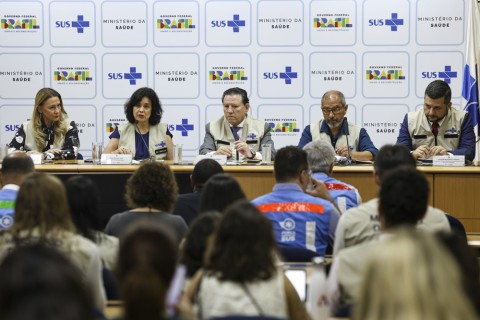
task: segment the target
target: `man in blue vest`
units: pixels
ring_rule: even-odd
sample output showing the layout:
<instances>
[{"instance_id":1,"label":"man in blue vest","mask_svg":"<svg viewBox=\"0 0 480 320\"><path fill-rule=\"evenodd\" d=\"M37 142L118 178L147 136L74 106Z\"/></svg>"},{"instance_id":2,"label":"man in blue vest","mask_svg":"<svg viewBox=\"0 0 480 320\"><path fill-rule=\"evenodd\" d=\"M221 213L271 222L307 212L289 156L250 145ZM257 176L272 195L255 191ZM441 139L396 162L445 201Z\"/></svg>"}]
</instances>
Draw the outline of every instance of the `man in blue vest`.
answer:
<instances>
[{"instance_id":1,"label":"man in blue vest","mask_svg":"<svg viewBox=\"0 0 480 320\"><path fill-rule=\"evenodd\" d=\"M2 184L2 188L0 191L0 230L6 229L13 225L14 219L14 215L15 203L20 186L24 179L27 175L34 172L35 168L32 159L24 152L14 152L9 154L3 159L0 174L0 179Z\"/></svg>"},{"instance_id":2,"label":"man in blue vest","mask_svg":"<svg viewBox=\"0 0 480 320\"><path fill-rule=\"evenodd\" d=\"M288 146L278 150L274 164L275 184L271 193L254 199L252 203L272 221L276 239L280 246L303 248L314 252L319 255L324 255L327 245L333 243L337 223L339 219L339 213L330 195L322 182L312 178L305 151L295 146Z\"/></svg>"},{"instance_id":3,"label":"man in blue vest","mask_svg":"<svg viewBox=\"0 0 480 320\"><path fill-rule=\"evenodd\" d=\"M351 208L356 207L362 202L359 192L356 188L332 177L333 169L335 162L335 151L329 142L321 140L309 142L303 149L307 152L309 165L312 172L312 177L325 183L327 189L342 213Z\"/></svg>"}]
</instances>

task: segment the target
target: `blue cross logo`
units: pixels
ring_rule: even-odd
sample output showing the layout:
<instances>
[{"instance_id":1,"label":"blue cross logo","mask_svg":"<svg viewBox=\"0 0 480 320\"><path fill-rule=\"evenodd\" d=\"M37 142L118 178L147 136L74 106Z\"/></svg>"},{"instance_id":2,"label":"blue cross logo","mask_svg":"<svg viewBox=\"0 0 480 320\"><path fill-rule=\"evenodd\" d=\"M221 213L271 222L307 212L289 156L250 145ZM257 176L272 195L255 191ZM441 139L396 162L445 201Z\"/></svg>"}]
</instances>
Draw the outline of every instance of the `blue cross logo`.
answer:
<instances>
[{"instance_id":1,"label":"blue cross logo","mask_svg":"<svg viewBox=\"0 0 480 320\"><path fill-rule=\"evenodd\" d=\"M257 136L253 133L252 133L246 137L249 138L252 140L254 140Z\"/></svg>"},{"instance_id":2,"label":"blue cross logo","mask_svg":"<svg viewBox=\"0 0 480 320\"><path fill-rule=\"evenodd\" d=\"M397 26L405 25L404 24L404 19L399 19L398 17L398 13L392 13L391 15L391 19L386 19L386 25L391 27L391 31L397 31Z\"/></svg>"},{"instance_id":3,"label":"blue cross logo","mask_svg":"<svg viewBox=\"0 0 480 320\"><path fill-rule=\"evenodd\" d=\"M234 33L238 33L240 29L240 27L244 27L245 25L245 20L240 20L239 15L237 14L235 15L233 15L233 20L229 20L227 21L227 25L228 27L232 27Z\"/></svg>"},{"instance_id":4,"label":"blue cross logo","mask_svg":"<svg viewBox=\"0 0 480 320\"><path fill-rule=\"evenodd\" d=\"M164 141L163 141L159 144L162 148L166 146L166 142Z\"/></svg>"},{"instance_id":5,"label":"blue cross logo","mask_svg":"<svg viewBox=\"0 0 480 320\"><path fill-rule=\"evenodd\" d=\"M136 67L130 67L130 72L128 73L124 73L124 78L130 81L130 85L136 85L136 80L141 79L142 79L142 73L137 73L136 71Z\"/></svg>"},{"instance_id":6,"label":"blue cross logo","mask_svg":"<svg viewBox=\"0 0 480 320\"><path fill-rule=\"evenodd\" d=\"M445 66L445 70L440 72L439 73L439 78L441 78L448 84L450 84L452 78L457 78L457 72L453 71L452 70L451 66Z\"/></svg>"},{"instance_id":7,"label":"blue cross logo","mask_svg":"<svg viewBox=\"0 0 480 320\"><path fill-rule=\"evenodd\" d=\"M176 130L176 131L180 131L182 134L182 136L188 136L188 131L193 131L194 129L194 125L192 124L188 124L188 119L182 119L182 123L175 126Z\"/></svg>"},{"instance_id":8,"label":"blue cross logo","mask_svg":"<svg viewBox=\"0 0 480 320\"><path fill-rule=\"evenodd\" d=\"M292 67L288 66L285 68L285 72L281 72L280 74L280 78L283 79L285 79L285 84L292 84L291 79L295 79L299 76L297 76L297 72L292 72Z\"/></svg>"},{"instance_id":9,"label":"blue cross logo","mask_svg":"<svg viewBox=\"0 0 480 320\"><path fill-rule=\"evenodd\" d=\"M84 28L89 27L90 27L90 25L89 21L84 20L84 16L82 15L78 15L77 18L79 20L75 21L72 21L72 26L73 28L77 28L77 33L82 33L84 32Z\"/></svg>"}]
</instances>

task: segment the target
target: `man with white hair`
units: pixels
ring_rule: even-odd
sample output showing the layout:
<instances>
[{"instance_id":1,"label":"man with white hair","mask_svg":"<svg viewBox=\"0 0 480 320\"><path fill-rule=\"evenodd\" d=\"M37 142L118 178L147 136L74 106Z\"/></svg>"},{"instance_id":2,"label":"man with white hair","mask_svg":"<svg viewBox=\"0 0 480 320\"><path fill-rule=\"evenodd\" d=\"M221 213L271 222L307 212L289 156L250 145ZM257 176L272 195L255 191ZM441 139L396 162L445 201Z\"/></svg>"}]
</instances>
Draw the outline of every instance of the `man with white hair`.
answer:
<instances>
[{"instance_id":1,"label":"man with white hair","mask_svg":"<svg viewBox=\"0 0 480 320\"><path fill-rule=\"evenodd\" d=\"M347 184L332 177L333 169L335 161L335 151L330 143L324 140L311 141L303 148L307 153L307 157L311 172L312 172L312 177L325 183L328 191L342 213L351 208L357 206L363 202L357 189L351 185Z\"/></svg>"}]
</instances>

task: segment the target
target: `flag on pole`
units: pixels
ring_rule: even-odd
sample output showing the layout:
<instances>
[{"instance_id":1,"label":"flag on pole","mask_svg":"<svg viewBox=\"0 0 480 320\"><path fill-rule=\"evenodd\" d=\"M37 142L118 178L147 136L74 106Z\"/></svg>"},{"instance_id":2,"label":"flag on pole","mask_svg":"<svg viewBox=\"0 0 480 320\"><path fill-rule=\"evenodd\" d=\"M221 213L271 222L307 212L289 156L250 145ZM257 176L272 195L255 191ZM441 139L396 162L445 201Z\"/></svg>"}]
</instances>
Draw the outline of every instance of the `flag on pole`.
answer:
<instances>
[{"instance_id":1,"label":"flag on pole","mask_svg":"<svg viewBox=\"0 0 480 320\"><path fill-rule=\"evenodd\" d=\"M479 152L478 143L480 135L480 127L479 123L480 119L479 102L479 87L478 83L479 77L480 55L480 12L477 0L469 0L467 20L466 60L464 68L462 94L463 98L464 110L468 111L472 117L474 126L477 144L476 151L476 161L478 158Z\"/></svg>"}]
</instances>

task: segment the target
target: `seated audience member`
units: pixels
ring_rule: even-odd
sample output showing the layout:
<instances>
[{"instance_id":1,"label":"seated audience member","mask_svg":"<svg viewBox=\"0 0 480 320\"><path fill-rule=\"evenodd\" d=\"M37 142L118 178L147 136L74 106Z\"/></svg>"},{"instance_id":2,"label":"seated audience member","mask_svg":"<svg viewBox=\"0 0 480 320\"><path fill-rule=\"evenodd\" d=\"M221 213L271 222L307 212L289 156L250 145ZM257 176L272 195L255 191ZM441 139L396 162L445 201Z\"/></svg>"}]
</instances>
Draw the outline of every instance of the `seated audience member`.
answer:
<instances>
[{"instance_id":1,"label":"seated audience member","mask_svg":"<svg viewBox=\"0 0 480 320\"><path fill-rule=\"evenodd\" d=\"M337 228L333 253L336 255L341 249L372 240L378 237L381 232L381 225L378 210L378 197L371 200L347 211L340 218ZM401 145L385 145L380 150L375 160L374 165L373 180L380 190L385 175L392 170L400 166L407 166L413 169L416 169L416 163L406 147ZM450 231L450 226L447 218L444 212L439 209L428 206L426 214L419 222L417 226L421 229L433 232L438 231Z\"/></svg>"},{"instance_id":2,"label":"seated audience member","mask_svg":"<svg viewBox=\"0 0 480 320\"><path fill-rule=\"evenodd\" d=\"M440 232L435 234L436 238L440 243L452 256L459 267L462 280L462 285L465 293L470 300L476 312L478 318L480 318L480 295L478 294L480 291L480 270L477 256L473 248L469 246L465 238L460 234Z\"/></svg>"},{"instance_id":3,"label":"seated audience member","mask_svg":"<svg viewBox=\"0 0 480 320\"><path fill-rule=\"evenodd\" d=\"M125 310L122 320L134 320L145 319L154 320L181 319L175 316L168 315L167 292L174 276L178 253L177 237L171 232L166 224L156 221L145 221L138 221L128 228L121 238L117 271L121 289L121 297L124 302ZM178 313L185 318L193 319L191 309L179 305Z\"/></svg>"},{"instance_id":4,"label":"seated audience member","mask_svg":"<svg viewBox=\"0 0 480 320\"><path fill-rule=\"evenodd\" d=\"M326 141L334 147L337 155L345 157L350 157L354 160L373 160L378 152L377 148L373 144L366 130L357 126L350 122L346 121L345 117L348 107L343 93L336 90L326 91L321 100L321 109L324 118L305 127L298 145L301 148L311 141L317 141L321 140Z\"/></svg>"},{"instance_id":5,"label":"seated audience member","mask_svg":"<svg viewBox=\"0 0 480 320\"><path fill-rule=\"evenodd\" d=\"M415 320L434 319L455 320L459 319L466 320L478 319L470 302L463 292L461 285L461 275L451 256L435 240L431 235L411 231L409 232L401 232L379 244L367 265L363 274L363 281L360 287L354 310L354 319L382 320L389 319L404 319Z\"/></svg>"},{"instance_id":6,"label":"seated audience member","mask_svg":"<svg viewBox=\"0 0 480 320\"><path fill-rule=\"evenodd\" d=\"M209 178L201 195L199 209L200 214L209 211L217 211L221 213L225 210L224 209L239 199L247 199L240 185L235 178L225 174L216 174Z\"/></svg>"},{"instance_id":7,"label":"seated audience member","mask_svg":"<svg viewBox=\"0 0 480 320\"><path fill-rule=\"evenodd\" d=\"M83 274L83 278L98 309L102 311L105 304L105 293L103 288L101 259L97 246L89 240L77 234L73 223L70 214L64 185L57 177L43 173L34 173L26 177L19 190L15 210L15 220L12 227L0 233L0 254L3 258L7 252L20 245L35 243L46 243L56 248L68 256Z\"/></svg>"},{"instance_id":8,"label":"seated audience member","mask_svg":"<svg viewBox=\"0 0 480 320\"><path fill-rule=\"evenodd\" d=\"M225 316L251 316L274 317L282 319L311 319L293 286L283 272L282 268L276 266L277 249L271 223L251 204L245 200L240 200L227 208L209 244L205 258L205 267L196 274L185 294L186 301L192 301L196 298L199 319L208 319Z\"/></svg>"},{"instance_id":9,"label":"seated audience member","mask_svg":"<svg viewBox=\"0 0 480 320\"><path fill-rule=\"evenodd\" d=\"M187 226L181 217L170 214L176 199L178 191L178 187L174 175L169 166L159 162L143 162L139 168L127 181L125 197L128 205L132 210L116 214L111 217L105 228L105 233L118 237L132 222L143 219L161 221L170 226L175 232L178 243L182 239L187 230Z\"/></svg>"},{"instance_id":10,"label":"seated audience member","mask_svg":"<svg viewBox=\"0 0 480 320\"><path fill-rule=\"evenodd\" d=\"M362 201L359 192L355 187L335 179L332 177L333 169L335 162L335 151L329 142L322 140L313 141L305 145L304 149L307 153L307 157L310 168L312 172L312 177L325 183L328 191L342 213L353 207L357 207Z\"/></svg>"},{"instance_id":11,"label":"seated audience member","mask_svg":"<svg viewBox=\"0 0 480 320\"><path fill-rule=\"evenodd\" d=\"M75 122L68 119L68 115L64 108L63 102L60 94L55 90L51 88L42 88L36 93L34 109L30 120L23 123L16 133L9 145L10 150L18 150L30 153L43 153L45 159L51 160L56 158L69 159L75 159L80 145L78 134L78 130Z\"/></svg>"},{"instance_id":12,"label":"seated audience member","mask_svg":"<svg viewBox=\"0 0 480 320\"><path fill-rule=\"evenodd\" d=\"M124 154L132 154L133 158L137 160L147 159L168 160L173 160L173 148L172 135L168 129L166 124L160 122L162 117L163 111L159 98L155 91L150 88L144 87L136 90L131 96L125 104L124 109L127 121L118 126L113 133L109 136L110 140L103 153Z\"/></svg>"},{"instance_id":13,"label":"seated audience member","mask_svg":"<svg viewBox=\"0 0 480 320\"><path fill-rule=\"evenodd\" d=\"M0 171L0 179L2 188L0 191L0 230L7 229L14 223L15 203L20 186L24 179L27 175L34 172L35 168L31 157L22 152L12 152L3 159Z\"/></svg>"},{"instance_id":14,"label":"seated audience member","mask_svg":"<svg viewBox=\"0 0 480 320\"><path fill-rule=\"evenodd\" d=\"M445 155L449 154L458 155L464 155L466 160L472 161L475 156L475 133L474 135L472 116L466 111L452 108L451 97L451 87L443 80L435 80L430 83L425 90L424 99L424 108L416 111L410 112L406 115L401 125L398 138L396 143L404 145L412 152L412 156L416 159L421 158L428 158L435 155Z\"/></svg>"},{"instance_id":15,"label":"seated audience member","mask_svg":"<svg viewBox=\"0 0 480 320\"><path fill-rule=\"evenodd\" d=\"M414 168L406 166L400 166L383 177L382 186L379 191L378 213L382 229L382 236L378 239L382 241L401 227L415 227L425 214L428 206L429 187L425 176ZM334 314L340 308L351 306L358 297L363 272L370 258L375 255L376 250L380 241L371 241L340 250L334 258L328 279L329 300ZM380 159L381 150L377 158ZM397 277L393 271L392 276Z\"/></svg>"},{"instance_id":16,"label":"seated audience member","mask_svg":"<svg viewBox=\"0 0 480 320\"><path fill-rule=\"evenodd\" d=\"M201 193L208 179L215 174L224 172L222 166L216 161L212 159L203 159L196 164L190 177L191 184L193 188L193 193L187 193L179 195L172 213L181 216L185 221L187 225L190 225L193 220L198 216Z\"/></svg>"},{"instance_id":17,"label":"seated audience member","mask_svg":"<svg viewBox=\"0 0 480 320\"><path fill-rule=\"evenodd\" d=\"M224 115L217 120L209 122L206 126L204 141L199 150L199 154L211 154L226 155L229 159L240 160L245 158L252 159L262 159L262 146L267 144L271 146L271 158L274 159L275 155L274 141L271 138L271 128L270 124L264 121L258 120L248 115L250 106L247 92L241 88L236 87L228 89L223 93L222 100Z\"/></svg>"},{"instance_id":18,"label":"seated audience member","mask_svg":"<svg viewBox=\"0 0 480 320\"><path fill-rule=\"evenodd\" d=\"M278 150L274 164L275 185L272 192L254 199L252 203L272 221L276 240L280 246L303 248L315 252L320 255L324 255L328 243L333 241L339 215L332 198L323 183L311 177L306 152L298 147L288 146ZM312 182L312 191L307 191L308 184Z\"/></svg>"},{"instance_id":19,"label":"seated audience member","mask_svg":"<svg viewBox=\"0 0 480 320\"><path fill-rule=\"evenodd\" d=\"M185 241L182 243L180 255L180 262L187 267L187 277L188 279L192 278L197 271L203 266L204 259L203 259L208 240L213 233L221 217L220 213L216 211L212 211L208 212L204 212L193 221L185 237Z\"/></svg>"},{"instance_id":20,"label":"seated audience member","mask_svg":"<svg viewBox=\"0 0 480 320\"><path fill-rule=\"evenodd\" d=\"M119 244L118 238L108 235L103 232L103 226L100 221L98 207L100 196L99 191L95 183L90 179L79 174L68 179L65 184L72 218L79 234L95 243L98 247L102 262L102 277L106 294L107 300L118 300L118 283L112 271L117 259Z\"/></svg>"},{"instance_id":21,"label":"seated audience member","mask_svg":"<svg viewBox=\"0 0 480 320\"><path fill-rule=\"evenodd\" d=\"M92 298L82 280L82 276L77 267L72 264L62 253L47 245L38 243L32 245L20 246L8 254L0 265L0 320L27 319L58 320L62 319L75 320L93 320L97 318Z\"/></svg>"},{"instance_id":22,"label":"seated audience member","mask_svg":"<svg viewBox=\"0 0 480 320\"><path fill-rule=\"evenodd\" d=\"M110 236L104 233L99 216L98 206L100 199L99 191L97 185L90 179L81 175L70 177L65 184L71 213L73 221L79 233L86 238L94 242L99 249L104 267L111 270L116 263L119 245L119 241L117 237Z\"/></svg>"}]
</instances>

